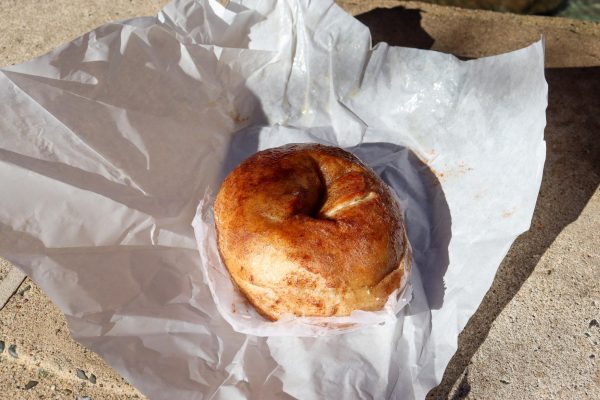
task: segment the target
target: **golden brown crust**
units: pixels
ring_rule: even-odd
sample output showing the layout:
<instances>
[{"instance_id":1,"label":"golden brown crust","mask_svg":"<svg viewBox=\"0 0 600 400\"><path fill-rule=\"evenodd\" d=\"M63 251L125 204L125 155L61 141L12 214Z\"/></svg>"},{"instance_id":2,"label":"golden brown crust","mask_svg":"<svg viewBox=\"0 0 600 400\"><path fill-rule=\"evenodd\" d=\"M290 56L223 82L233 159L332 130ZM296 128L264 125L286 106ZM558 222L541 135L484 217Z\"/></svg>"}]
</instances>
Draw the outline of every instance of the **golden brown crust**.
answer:
<instances>
[{"instance_id":1,"label":"golden brown crust","mask_svg":"<svg viewBox=\"0 0 600 400\"><path fill-rule=\"evenodd\" d=\"M235 283L261 315L275 321L284 313L302 316L347 316L354 310L380 310L390 294L401 285L410 265L406 235L400 209L389 189L377 175L351 154L339 148L312 144L295 144L258 152L242 163L225 179L217 196L214 209L219 251L222 259Z\"/></svg>"}]
</instances>

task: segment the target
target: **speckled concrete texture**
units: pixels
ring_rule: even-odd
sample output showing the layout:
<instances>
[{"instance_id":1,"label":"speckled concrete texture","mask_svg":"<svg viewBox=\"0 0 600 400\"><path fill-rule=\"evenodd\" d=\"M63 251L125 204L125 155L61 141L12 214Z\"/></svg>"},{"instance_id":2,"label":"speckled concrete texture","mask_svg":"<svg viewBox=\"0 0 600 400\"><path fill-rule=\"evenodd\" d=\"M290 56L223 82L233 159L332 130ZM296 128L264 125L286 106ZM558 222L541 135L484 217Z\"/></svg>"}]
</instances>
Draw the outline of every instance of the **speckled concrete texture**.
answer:
<instances>
[{"instance_id":1,"label":"speckled concrete texture","mask_svg":"<svg viewBox=\"0 0 600 400\"><path fill-rule=\"evenodd\" d=\"M548 125L545 133L548 153L541 190L530 231L518 238L501 266L491 289L459 338L457 354L451 361L440 386L430 393L428 399L600 399L600 187L600 25L595 23L542 17L529 17L434 6L422 2L374 1L339 1L341 5L371 28L375 41L448 52L464 58L487 56L523 47L544 35L549 89ZM112 370L96 355L74 342L68 334L65 318L36 285L27 278L0 313L0 392L0 399L123 399L144 397ZM165 4L165 0L116 0L111 2L75 0L0 0L0 65L9 65L30 59L109 21L154 14ZM9 272L8 265L0 262L0 281Z\"/></svg>"},{"instance_id":2,"label":"speckled concrete texture","mask_svg":"<svg viewBox=\"0 0 600 400\"><path fill-rule=\"evenodd\" d=\"M531 275L494 321L488 335L467 365L452 393L458 397L473 399L494 398L498 399L521 398L544 399L600 399L600 329L597 324L600 319L600 293L598 289L598 278L600 259L598 235L600 231L600 194L597 190L579 217L563 229L539 260ZM463 346L475 329L474 325L462 335ZM507 285L514 284L513 279L506 278ZM489 308L482 308L479 312L484 312ZM501 272L507 272L505 267Z\"/></svg>"},{"instance_id":3,"label":"speckled concrete texture","mask_svg":"<svg viewBox=\"0 0 600 400\"><path fill-rule=\"evenodd\" d=\"M338 2L347 10L358 17L371 28L375 41L385 41L395 45L402 45L412 47L427 48L468 58L477 58L511 51L525 46L544 37L546 52L546 66L550 68L563 67L587 67L600 65L600 43L598 39L600 24L594 22L548 17L530 17L513 14L472 10L438 6L417 2L405 2L390 0L378 0L368 1L344 0ZM433 43L429 46L423 46L429 39Z\"/></svg>"},{"instance_id":4,"label":"speckled concrete texture","mask_svg":"<svg viewBox=\"0 0 600 400\"><path fill-rule=\"evenodd\" d=\"M0 399L6 400L45 399L79 399L87 397L94 399L142 399L142 395L115 372L98 356L72 340L64 317L57 307L51 303L36 285L27 278L0 313L0 338L4 343L4 350L0 355ZM13 351L9 351L10 346L14 346Z\"/></svg>"},{"instance_id":5,"label":"speckled concrete texture","mask_svg":"<svg viewBox=\"0 0 600 400\"><path fill-rule=\"evenodd\" d=\"M547 69L546 74L549 85L549 104L545 136L547 143L547 158L541 190L530 230L517 239L501 266L490 291L460 337L458 352L450 363L441 386L431 394L430 398L446 398L450 389L454 398L491 398L600 399L600 370L597 358L600 354L600 330L592 321L600 319L600 192L600 122L598 115L600 100L600 68Z\"/></svg>"},{"instance_id":6,"label":"speckled concrete texture","mask_svg":"<svg viewBox=\"0 0 600 400\"><path fill-rule=\"evenodd\" d=\"M117 20L123 20L140 16L154 15L168 2L164 0L116 0L112 1L94 0L0 0L0 13L1 17L0 32L0 66L8 65L22 62L45 53L60 45L73 39L105 23Z\"/></svg>"},{"instance_id":7,"label":"speckled concrete texture","mask_svg":"<svg viewBox=\"0 0 600 400\"><path fill-rule=\"evenodd\" d=\"M26 277L26 276L20 269L14 268L5 260L0 259L0 311L10 299L20 285Z\"/></svg>"}]
</instances>

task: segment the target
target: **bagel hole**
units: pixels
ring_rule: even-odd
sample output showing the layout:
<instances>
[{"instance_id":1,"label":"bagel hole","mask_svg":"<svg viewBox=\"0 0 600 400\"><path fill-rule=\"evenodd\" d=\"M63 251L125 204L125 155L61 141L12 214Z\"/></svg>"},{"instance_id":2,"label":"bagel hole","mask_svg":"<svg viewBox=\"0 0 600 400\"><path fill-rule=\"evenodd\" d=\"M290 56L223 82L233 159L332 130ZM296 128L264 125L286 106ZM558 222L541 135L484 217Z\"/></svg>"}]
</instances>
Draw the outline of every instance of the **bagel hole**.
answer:
<instances>
[{"instance_id":1,"label":"bagel hole","mask_svg":"<svg viewBox=\"0 0 600 400\"><path fill-rule=\"evenodd\" d=\"M326 181L317 161L311 157L317 176L320 182L320 188L318 194L318 198L312 210L308 214L308 216L314 219L329 219L321 215L321 210L325 203L327 198L327 190Z\"/></svg>"}]
</instances>

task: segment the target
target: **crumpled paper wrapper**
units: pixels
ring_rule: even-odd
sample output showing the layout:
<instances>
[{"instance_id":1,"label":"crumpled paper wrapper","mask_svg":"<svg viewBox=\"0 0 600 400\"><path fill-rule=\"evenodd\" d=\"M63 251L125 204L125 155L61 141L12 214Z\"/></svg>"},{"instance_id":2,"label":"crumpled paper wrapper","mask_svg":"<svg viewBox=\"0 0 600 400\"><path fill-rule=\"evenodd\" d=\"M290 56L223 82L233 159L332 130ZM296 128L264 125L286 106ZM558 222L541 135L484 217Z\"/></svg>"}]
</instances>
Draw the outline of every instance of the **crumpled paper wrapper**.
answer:
<instances>
[{"instance_id":1,"label":"crumpled paper wrapper","mask_svg":"<svg viewBox=\"0 0 600 400\"><path fill-rule=\"evenodd\" d=\"M457 336L490 287L498 266L515 238L529 227L540 183L545 153L543 137L547 89L543 73L543 47L541 42L511 53L465 62L437 52L378 45L371 49L369 30L330 1L232 1L226 8L213 1L180 0L168 4L158 16L107 24L31 62L3 69L0 73L0 254L24 270L66 314L73 337L96 352L151 399L252 398L423 398L439 381L457 346ZM372 166L387 182L422 183L402 199L414 260L412 280L413 299L393 321L340 335L322 337L256 336L235 332L218 311L203 276L191 221L208 187L215 189L237 156L284 143L288 135L246 134L249 126L277 126L309 129L310 138L348 148ZM398 158L413 167L401 170Z\"/></svg>"}]
</instances>

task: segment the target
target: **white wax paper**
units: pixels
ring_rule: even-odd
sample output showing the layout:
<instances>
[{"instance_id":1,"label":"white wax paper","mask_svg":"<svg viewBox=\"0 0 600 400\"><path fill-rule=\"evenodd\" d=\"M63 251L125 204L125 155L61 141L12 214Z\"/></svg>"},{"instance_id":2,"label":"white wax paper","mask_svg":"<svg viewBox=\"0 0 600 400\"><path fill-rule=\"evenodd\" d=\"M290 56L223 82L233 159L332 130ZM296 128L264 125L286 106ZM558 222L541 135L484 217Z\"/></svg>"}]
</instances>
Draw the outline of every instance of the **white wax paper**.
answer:
<instances>
[{"instance_id":1,"label":"white wax paper","mask_svg":"<svg viewBox=\"0 0 600 400\"><path fill-rule=\"evenodd\" d=\"M169 3L156 18L138 18L101 27L37 59L0 71L0 254L24 270L66 314L73 337L96 352L152 399L318 398L423 398L439 381L457 345L457 337L490 286L498 266L515 238L529 226L540 184L545 153L543 137L547 89L543 74L542 42L508 54L464 62L437 52L378 45L371 49L369 30L330 1L231 1L227 9L213 1L180 0ZM413 298L396 320L340 335L321 337L259 337L235 332L218 312L202 274L191 222L207 188L216 188L243 144L243 154L288 142L295 136L235 135L250 126L279 126L313 128L314 140L332 143L356 152L389 182L406 183L406 218L415 264L412 278ZM422 182L413 192L409 185ZM409 163L409 170L397 167Z\"/></svg>"}]
</instances>

